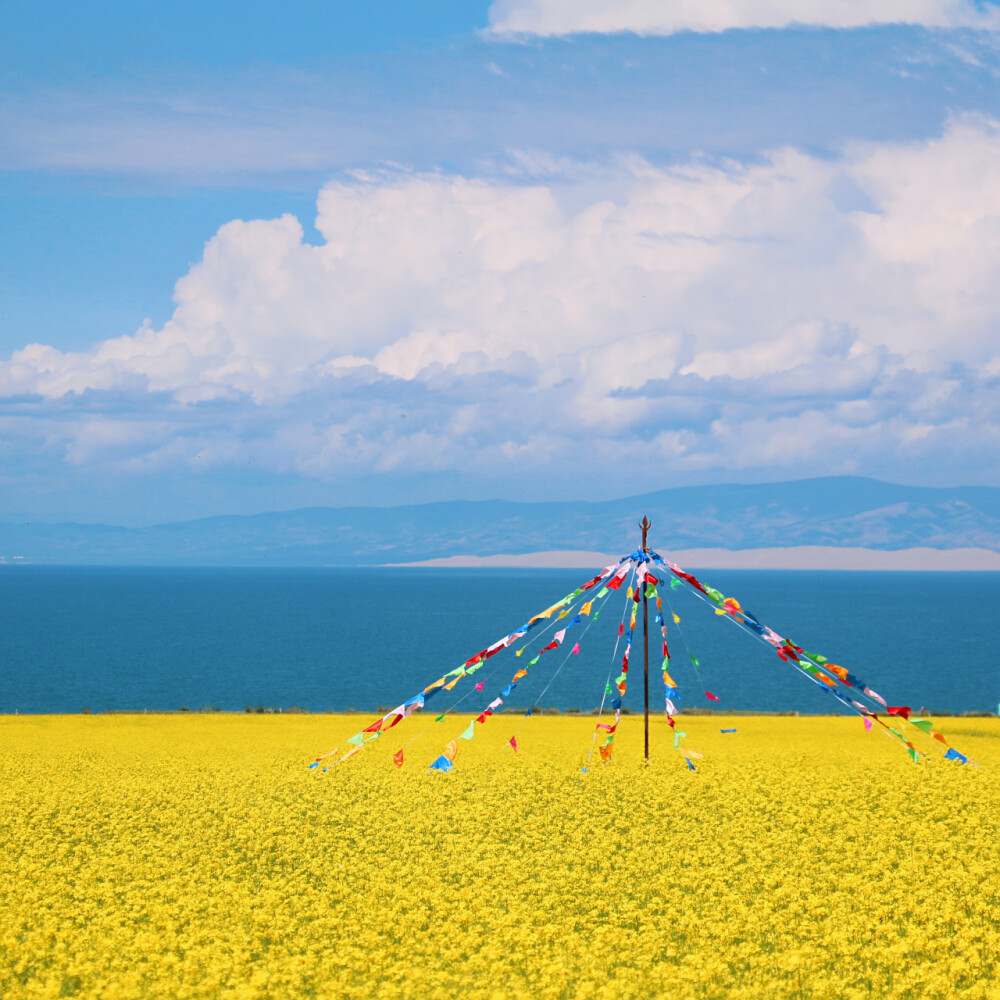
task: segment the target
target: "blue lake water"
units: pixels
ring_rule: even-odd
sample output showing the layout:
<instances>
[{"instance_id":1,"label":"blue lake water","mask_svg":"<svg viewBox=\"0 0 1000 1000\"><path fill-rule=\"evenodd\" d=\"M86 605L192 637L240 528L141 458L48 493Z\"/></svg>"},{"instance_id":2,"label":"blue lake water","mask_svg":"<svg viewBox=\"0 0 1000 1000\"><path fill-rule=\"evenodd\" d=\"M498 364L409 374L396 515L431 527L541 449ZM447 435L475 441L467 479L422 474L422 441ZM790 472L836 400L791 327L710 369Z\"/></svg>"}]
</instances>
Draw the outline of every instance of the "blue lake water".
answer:
<instances>
[{"instance_id":1,"label":"blue lake water","mask_svg":"<svg viewBox=\"0 0 1000 1000\"><path fill-rule=\"evenodd\" d=\"M0 712L59 712L263 707L325 710L391 708L569 592L593 574L575 570L270 569L22 567L0 567ZM1000 670L996 660L1000 573L865 573L714 570L698 574L787 638L850 669L891 702L939 712L996 711L1000 695ZM680 686L682 707L805 712L836 711L839 705L774 655L686 591L664 589L683 623L671 630L672 673ZM584 632L584 622L569 634L582 645L578 656L550 653L519 685L507 707L595 708L609 674L624 597L621 593ZM485 687L478 693L467 680L431 704L480 712L525 662L508 650L492 658L476 677ZM651 629L650 704L663 711L657 629ZM636 649L625 707L642 708L642 659ZM690 663L689 652L701 661L699 680ZM704 687L721 698L717 704L704 699Z\"/></svg>"}]
</instances>

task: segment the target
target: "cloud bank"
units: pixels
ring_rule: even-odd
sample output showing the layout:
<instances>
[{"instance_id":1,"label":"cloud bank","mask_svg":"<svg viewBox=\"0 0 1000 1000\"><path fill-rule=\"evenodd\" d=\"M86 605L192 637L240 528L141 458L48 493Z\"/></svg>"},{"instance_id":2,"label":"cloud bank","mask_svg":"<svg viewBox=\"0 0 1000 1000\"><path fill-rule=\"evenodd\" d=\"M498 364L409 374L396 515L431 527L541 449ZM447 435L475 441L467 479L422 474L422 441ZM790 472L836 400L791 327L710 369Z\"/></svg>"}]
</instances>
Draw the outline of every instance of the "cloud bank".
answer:
<instances>
[{"instance_id":1,"label":"cloud bank","mask_svg":"<svg viewBox=\"0 0 1000 1000\"><path fill-rule=\"evenodd\" d=\"M672 0L668 4L658 0L495 0L489 11L490 32L499 35L510 34L552 36L586 33L631 32L644 35L669 35L684 31L708 33L737 29L783 28L794 26L823 27L841 29L890 24L904 24L940 28L967 27L992 30L1000 29L1000 18L995 7L975 4L972 0Z\"/></svg>"},{"instance_id":2,"label":"cloud bank","mask_svg":"<svg viewBox=\"0 0 1000 1000\"><path fill-rule=\"evenodd\" d=\"M344 178L324 187L318 198L319 245L308 244L296 217L229 222L207 243L203 258L176 284L176 313L160 330L148 326L76 353L31 343L0 364L0 425L5 465L44 456L71 468L118 474L199 471L253 464L270 472L335 483L345 477L453 475L506 485L506 493L540 495L539 483L581 484L606 497L679 481L856 472L933 482L958 478L1000 483L1000 130L995 123L966 119L932 141L855 148L831 162L785 148L752 163L690 163L667 169L634 159L599 181L604 191L570 210L560 185L397 171Z\"/></svg>"}]
</instances>

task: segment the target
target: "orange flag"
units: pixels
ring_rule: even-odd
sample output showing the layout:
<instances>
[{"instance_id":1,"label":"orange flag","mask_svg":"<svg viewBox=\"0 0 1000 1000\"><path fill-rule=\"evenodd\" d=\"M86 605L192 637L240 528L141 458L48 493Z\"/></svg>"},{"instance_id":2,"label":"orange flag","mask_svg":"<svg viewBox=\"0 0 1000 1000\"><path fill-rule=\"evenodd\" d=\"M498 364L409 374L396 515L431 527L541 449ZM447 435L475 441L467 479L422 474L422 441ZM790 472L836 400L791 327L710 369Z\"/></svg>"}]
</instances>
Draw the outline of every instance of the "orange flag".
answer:
<instances>
[{"instance_id":1,"label":"orange flag","mask_svg":"<svg viewBox=\"0 0 1000 1000\"><path fill-rule=\"evenodd\" d=\"M399 768L402 767L404 760L403 750L401 749L393 755L393 760L398 769Z\"/></svg>"}]
</instances>

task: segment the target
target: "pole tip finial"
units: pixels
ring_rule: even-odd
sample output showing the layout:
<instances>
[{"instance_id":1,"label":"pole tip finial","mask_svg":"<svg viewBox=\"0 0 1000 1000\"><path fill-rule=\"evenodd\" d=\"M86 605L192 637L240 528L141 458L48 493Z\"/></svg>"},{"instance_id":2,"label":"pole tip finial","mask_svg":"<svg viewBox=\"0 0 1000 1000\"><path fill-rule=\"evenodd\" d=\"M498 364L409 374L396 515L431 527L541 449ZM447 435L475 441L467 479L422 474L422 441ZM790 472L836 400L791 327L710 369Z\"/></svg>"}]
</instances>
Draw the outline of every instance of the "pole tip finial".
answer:
<instances>
[{"instance_id":1,"label":"pole tip finial","mask_svg":"<svg viewBox=\"0 0 1000 1000\"><path fill-rule=\"evenodd\" d=\"M651 524L645 514L639 525L642 531L642 549L645 550L647 546L647 534Z\"/></svg>"}]
</instances>

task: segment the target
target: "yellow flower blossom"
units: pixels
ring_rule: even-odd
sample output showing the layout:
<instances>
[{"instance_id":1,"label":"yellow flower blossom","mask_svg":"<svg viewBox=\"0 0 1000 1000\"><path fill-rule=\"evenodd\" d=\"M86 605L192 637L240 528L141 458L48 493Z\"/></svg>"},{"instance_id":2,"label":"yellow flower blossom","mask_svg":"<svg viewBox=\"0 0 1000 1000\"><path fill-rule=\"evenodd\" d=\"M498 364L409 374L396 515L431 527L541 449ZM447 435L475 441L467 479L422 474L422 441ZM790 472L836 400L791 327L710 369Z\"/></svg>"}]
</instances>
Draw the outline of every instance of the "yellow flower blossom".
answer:
<instances>
[{"instance_id":1,"label":"yellow flower blossom","mask_svg":"<svg viewBox=\"0 0 1000 1000\"><path fill-rule=\"evenodd\" d=\"M914 765L895 743L849 718L684 716L684 747L702 755L690 772L664 718L653 719L651 764L643 766L641 719L623 715L610 765L591 756L594 718L499 716L461 745L450 775L426 767L470 719L412 717L325 775L304 765L357 729L357 717L224 715L0 717L0 997L13 998L362 998L594 1000L668 996L682 998L964 998L984 1000L1000 993L1000 720L948 719L944 731L980 768L934 760ZM410 740L401 769L391 756ZM516 728L519 753L503 751Z\"/></svg>"}]
</instances>

